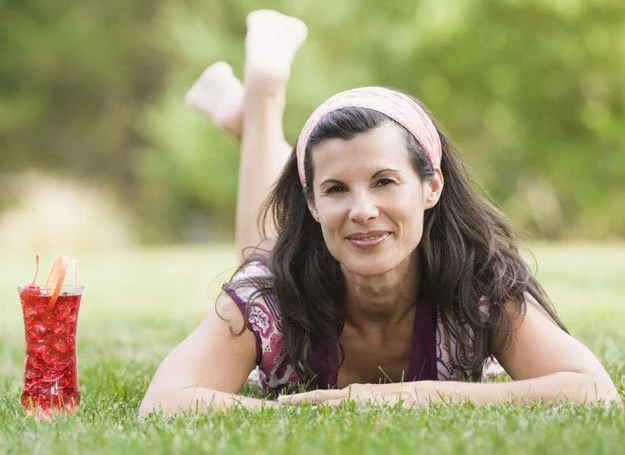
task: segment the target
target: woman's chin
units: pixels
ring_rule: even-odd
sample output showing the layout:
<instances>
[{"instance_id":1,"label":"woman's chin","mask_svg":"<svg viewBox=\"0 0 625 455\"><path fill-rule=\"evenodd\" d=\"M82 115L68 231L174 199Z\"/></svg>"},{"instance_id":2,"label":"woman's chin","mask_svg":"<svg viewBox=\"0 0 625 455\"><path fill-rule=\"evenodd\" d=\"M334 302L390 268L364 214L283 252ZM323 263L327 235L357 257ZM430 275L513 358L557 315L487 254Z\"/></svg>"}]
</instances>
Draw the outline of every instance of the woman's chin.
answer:
<instances>
[{"instance_id":1,"label":"woman's chin","mask_svg":"<svg viewBox=\"0 0 625 455\"><path fill-rule=\"evenodd\" d=\"M338 261L340 262L344 275L353 275L368 278L378 277L390 274L397 274L405 276L415 264L415 260L416 250L411 254L404 256L397 251L365 256L350 255Z\"/></svg>"},{"instance_id":2,"label":"woman's chin","mask_svg":"<svg viewBox=\"0 0 625 455\"><path fill-rule=\"evenodd\" d=\"M373 277L382 275L394 269L399 264L393 263L388 263L391 261L383 261L372 258L366 260L354 261L347 261L341 264L344 273L366 277Z\"/></svg>"}]
</instances>

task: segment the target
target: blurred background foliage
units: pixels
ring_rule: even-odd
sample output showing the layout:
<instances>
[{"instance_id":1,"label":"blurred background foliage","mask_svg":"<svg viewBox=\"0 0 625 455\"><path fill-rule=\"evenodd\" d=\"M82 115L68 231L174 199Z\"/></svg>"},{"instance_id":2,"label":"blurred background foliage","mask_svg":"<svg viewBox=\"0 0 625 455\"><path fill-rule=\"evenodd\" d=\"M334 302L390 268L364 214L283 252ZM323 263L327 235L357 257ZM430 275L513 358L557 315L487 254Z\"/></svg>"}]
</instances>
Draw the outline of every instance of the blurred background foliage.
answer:
<instances>
[{"instance_id":1,"label":"blurred background foliage","mask_svg":"<svg viewBox=\"0 0 625 455\"><path fill-rule=\"evenodd\" d=\"M565 239L603 239L625 237L625 3L621 0L328 0L271 1L229 0L140 0L128 1L0 0L0 216L3 241L14 242L15 231L24 233L33 215L52 203L43 197L65 182L80 198L63 209L72 213L59 221L82 226L75 219L89 205L107 208L102 213L84 212L101 230L82 228L100 236L90 241L106 246L107 232L116 232L115 241L150 243L232 240L238 159L238 143L182 103L186 91L206 66L218 60L228 61L242 79L246 13L266 7L303 19L309 27L309 38L297 54L289 87L285 123L288 141L294 142L307 115L323 100L339 90L368 84L397 87L422 99L459 146L481 187L500 204L525 236Z\"/></svg>"}]
</instances>

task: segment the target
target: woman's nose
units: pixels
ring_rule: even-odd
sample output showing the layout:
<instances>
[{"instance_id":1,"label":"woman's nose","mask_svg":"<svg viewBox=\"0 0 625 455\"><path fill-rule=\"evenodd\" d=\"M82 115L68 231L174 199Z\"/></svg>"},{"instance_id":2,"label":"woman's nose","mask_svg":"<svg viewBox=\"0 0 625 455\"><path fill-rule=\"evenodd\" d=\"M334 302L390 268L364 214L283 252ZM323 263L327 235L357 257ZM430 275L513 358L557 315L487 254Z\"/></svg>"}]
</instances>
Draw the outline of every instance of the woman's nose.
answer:
<instances>
[{"instance_id":1,"label":"woman's nose","mask_svg":"<svg viewBox=\"0 0 625 455\"><path fill-rule=\"evenodd\" d=\"M379 210L375 198L371 194L363 192L354 196L352 200L352 205L350 211L350 219L359 224L365 224L370 220L376 218L379 214Z\"/></svg>"}]
</instances>

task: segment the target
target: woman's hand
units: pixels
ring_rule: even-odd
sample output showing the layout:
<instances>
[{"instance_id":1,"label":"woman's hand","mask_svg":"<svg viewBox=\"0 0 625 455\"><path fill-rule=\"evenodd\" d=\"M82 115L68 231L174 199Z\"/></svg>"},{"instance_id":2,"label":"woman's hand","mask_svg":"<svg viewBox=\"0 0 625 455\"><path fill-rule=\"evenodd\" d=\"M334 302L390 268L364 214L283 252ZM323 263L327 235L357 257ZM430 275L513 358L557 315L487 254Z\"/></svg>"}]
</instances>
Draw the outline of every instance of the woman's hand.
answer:
<instances>
[{"instance_id":1,"label":"woman's hand","mask_svg":"<svg viewBox=\"0 0 625 455\"><path fill-rule=\"evenodd\" d=\"M326 404L335 407L344 401L352 401L358 404L400 404L404 407L408 408L418 405L423 405L440 399L440 395L436 391L435 387L429 386L430 381L390 384L352 384L342 389L319 390L289 395L283 395L278 398L278 402L289 405L314 404Z\"/></svg>"}]
</instances>

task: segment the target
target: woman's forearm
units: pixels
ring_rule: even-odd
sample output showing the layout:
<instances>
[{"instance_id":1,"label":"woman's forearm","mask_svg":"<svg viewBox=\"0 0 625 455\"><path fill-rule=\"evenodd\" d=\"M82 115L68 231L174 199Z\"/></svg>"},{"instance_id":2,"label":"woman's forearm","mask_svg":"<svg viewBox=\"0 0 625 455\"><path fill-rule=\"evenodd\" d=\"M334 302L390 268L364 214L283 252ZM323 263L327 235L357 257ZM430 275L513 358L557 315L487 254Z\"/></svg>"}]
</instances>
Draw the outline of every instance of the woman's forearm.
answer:
<instances>
[{"instance_id":1,"label":"woman's forearm","mask_svg":"<svg viewBox=\"0 0 625 455\"><path fill-rule=\"evenodd\" d=\"M211 410L223 410L235 406L242 406L249 409L258 409L277 405L275 401L258 399L222 392L200 387L195 388L188 388L172 391L152 392L148 392L142 402L139 410L139 414L144 417L153 412L162 412L166 415L171 416L182 416L197 413L201 413Z\"/></svg>"},{"instance_id":2,"label":"woman's forearm","mask_svg":"<svg viewBox=\"0 0 625 455\"><path fill-rule=\"evenodd\" d=\"M460 402L470 401L476 404L501 403L513 402L518 403L532 403L542 401L553 401L562 400L582 404L590 404L600 402L620 402L620 398L616 389L612 382L603 378L595 378L589 375L575 372L560 372L537 378L496 383L468 383L452 381L427 381L403 384L409 388L414 400L419 403L426 402L430 400Z\"/></svg>"},{"instance_id":3,"label":"woman's forearm","mask_svg":"<svg viewBox=\"0 0 625 455\"><path fill-rule=\"evenodd\" d=\"M400 403L407 407L426 405L433 402L447 402L456 403L471 402L475 404L504 403L530 403L562 400L575 403L590 404L599 402L612 403L622 403L615 386L609 378L601 377L596 378L591 375L572 372L560 372L537 378L497 383L474 383L454 381L424 381L384 384L353 384L342 389L320 390L290 395L279 396L278 402L293 405L305 403L339 405L344 399L352 400L362 404L371 403Z\"/></svg>"}]
</instances>

